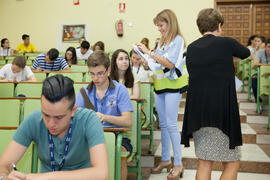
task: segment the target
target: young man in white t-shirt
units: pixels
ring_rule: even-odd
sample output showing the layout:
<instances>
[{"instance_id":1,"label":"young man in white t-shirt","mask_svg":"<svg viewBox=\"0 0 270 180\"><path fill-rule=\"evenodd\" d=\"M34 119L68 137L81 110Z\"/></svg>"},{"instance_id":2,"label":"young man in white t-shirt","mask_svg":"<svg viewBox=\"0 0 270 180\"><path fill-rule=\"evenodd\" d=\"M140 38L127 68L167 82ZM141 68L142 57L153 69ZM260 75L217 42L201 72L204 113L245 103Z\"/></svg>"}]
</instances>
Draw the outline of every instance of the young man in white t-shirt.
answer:
<instances>
[{"instance_id":1,"label":"young man in white t-shirt","mask_svg":"<svg viewBox=\"0 0 270 180\"><path fill-rule=\"evenodd\" d=\"M27 65L26 67L26 61L24 57L22 56L18 56L13 60L12 64L6 64L0 71L0 81L11 82L19 82L23 81L34 82L36 81L36 79L32 71L31 70Z\"/></svg>"},{"instance_id":2,"label":"young man in white t-shirt","mask_svg":"<svg viewBox=\"0 0 270 180\"><path fill-rule=\"evenodd\" d=\"M76 53L78 61L79 60L87 60L88 58L93 52L90 48L90 45L88 41L84 41L81 43L81 47L78 49L76 49Z\"/></svg>"}]
</instances>

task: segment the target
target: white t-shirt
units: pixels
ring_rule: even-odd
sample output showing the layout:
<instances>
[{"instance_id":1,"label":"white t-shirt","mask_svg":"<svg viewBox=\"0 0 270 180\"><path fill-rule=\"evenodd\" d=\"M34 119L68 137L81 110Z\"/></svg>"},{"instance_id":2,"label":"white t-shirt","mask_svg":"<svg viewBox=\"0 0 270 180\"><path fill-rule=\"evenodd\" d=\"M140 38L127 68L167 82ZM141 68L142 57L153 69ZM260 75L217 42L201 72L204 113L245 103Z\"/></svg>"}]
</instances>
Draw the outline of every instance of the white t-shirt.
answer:
<instances>
[{"instance_id":1,"label":"white t-shirt","mask_svg":"<svg viewBox=\"0 0 270 180\"><path fill-rule=\"evenodd\" d=\"M11 68L12 66L12 64L6 64L0 71L0 77L11 81L15 81L14 80L16 77L16 81L19 82L28 80L33 74L33 73L29 67L28 66L24 66L26 67L20 72L15 74L13 73Z\"/></svg>"},{"instance_id":2,"label":"white t-shirt","mask_svg":"<svg viewBox=\"0 0 270 180\"><path fill-rule=\"evenodd\" d=\"M11 55L11 51L12 49L11 48L7 49L5 49L2 47L0 47L0 56L10 56Z\"/></svg>"},{"instance_id":3,"label":"white t-shirt","mask_svg":"<svg viewBox=\"0 0 270 180\"><path fill-rule=\"evenodd\" d=\"M149 69L149 71L145 70L143 66L141 65L137 67L134 67L133 65L132 69L133 73L138 75L140 82L150 82L150 79L153 74Z\"/></svg>"},{"instance_id":4,"label":"white t-shirt","mask_svg":"<svg viewBox=\"0 0 270 180\"><path fill-rule=\"evenodd\" d=\"M77 48L76 51L77 59L80 60L87 60L89 56L93 53L93 51L89 49L85 54L82 54L80 48Z\"/></svg>"}]
</instances>

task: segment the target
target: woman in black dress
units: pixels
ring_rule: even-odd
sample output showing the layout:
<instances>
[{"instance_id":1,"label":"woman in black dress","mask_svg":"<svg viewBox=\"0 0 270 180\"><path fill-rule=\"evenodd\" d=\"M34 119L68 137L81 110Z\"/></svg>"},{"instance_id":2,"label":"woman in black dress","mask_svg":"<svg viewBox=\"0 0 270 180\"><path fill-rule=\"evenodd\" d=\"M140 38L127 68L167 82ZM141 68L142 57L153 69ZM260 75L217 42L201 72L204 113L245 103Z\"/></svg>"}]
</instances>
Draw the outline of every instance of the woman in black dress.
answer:
<instances>
[{"instance_id":1,"label":"woman in black dress","mask_svg":"<svg viewBox=\"0 0 270 180\"><path fill-rule=\"evenodd\" d=\"M214 9L210 8L201 10L197 19L197 25L200 31L203 36L189 45L187 49L186 63L189 74L189 84L187 96L181 142L185 147L189 147L189 139L194 137L195 152L198 159L198 164L197 168L196 179L211 179L211 174L213 161L222 161L225 168L220 179L228 179L232 180L237 178L237 174L240 164L241 153L239 148L242 144L241 130L239 113L236 94L233 60L233 56L243 59L250 55L250 51L245 47L232 38L225 37L221 37L221 32L224 19L220 12Z\"/></svg>"}]
</instances>

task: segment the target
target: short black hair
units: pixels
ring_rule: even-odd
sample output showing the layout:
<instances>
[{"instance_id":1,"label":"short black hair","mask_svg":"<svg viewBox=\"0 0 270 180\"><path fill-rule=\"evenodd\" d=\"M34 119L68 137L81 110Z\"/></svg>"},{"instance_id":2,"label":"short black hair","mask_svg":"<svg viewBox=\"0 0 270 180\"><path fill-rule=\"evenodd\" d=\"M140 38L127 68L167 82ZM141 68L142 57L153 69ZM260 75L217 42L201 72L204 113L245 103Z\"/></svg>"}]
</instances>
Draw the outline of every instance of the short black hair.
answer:
<instances>
[{"instance_id":1,"label":"short black hair","mask_svg":"<svg viewBox=\"0 0 270 180\"><path fill-rule=\"evenodd\" d=\"M4 44L6 40L9 40L7 38L3 38L1 41L1 47L4 47Z\"/></svg>"},{"instance_id":2,"label":"short black hair","mask_svg":"<svg viewBox=\"0 0 270 180\"><path fill-rule=\"evenodd\" d=\"M29 35L25 34L22 35L22 40L26 40L24 39L31 37Z\"/></svg>"},{"instance_id":3,"label":"short black hair","mask_svg":"<svg viewBox=\"0 0 270 180\"><path fill-rule=\"evenodd\" d=\"M59 51L57 49L54 48L50 49L47 53L47 54L49 57L49 59L53 61L57 59L59 55Z\"/></svg>"},{"instance_id":4,"label":"short black hair","mask_svg":"<svg viewBox=\"0 0 270 180\"><path fill-rule=\"evenodd\" d=\"M73 85L75 83L70 78L66 77L61 74L56 74L58 75L51 76L44 80L42 90L42 94L46 99L52 103L55 103L60 101L64 98L67 98L68 101L70 101L70 105L69 109L72 109L75 103L75 93Z\"/></svg>"},{"instance_id":5,"label":"short black hair","mask_svg":"<svg viewBox=\"0 0 270 180\"><path fill-rule=\"evenodd\" d=\"M248 41L247 46L250 46L251 45L251 41L255 39L255 38L259 36L257 35L253 35L249 37Z\"/></svg>"},{"instance_id":6,"label":"short black hair","mask_svg":"<svg viewBox=\"0 0 270 180\"><path fill-rule=\"evenodd\" d=\"M85 49L89 49L90 47L90 43L87 41L83 41L81 44L81 48Z\"/></svg>"}]
</instances>

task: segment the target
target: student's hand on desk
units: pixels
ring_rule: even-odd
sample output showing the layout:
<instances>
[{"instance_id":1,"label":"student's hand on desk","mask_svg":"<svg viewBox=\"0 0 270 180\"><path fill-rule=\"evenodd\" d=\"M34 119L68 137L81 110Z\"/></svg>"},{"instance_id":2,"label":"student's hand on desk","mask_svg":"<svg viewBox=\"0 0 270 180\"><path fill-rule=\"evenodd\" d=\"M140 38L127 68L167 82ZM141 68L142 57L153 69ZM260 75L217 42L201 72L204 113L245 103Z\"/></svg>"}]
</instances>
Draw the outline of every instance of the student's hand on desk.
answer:
<instances>
[{"instance_id":1,"label":"student's hand on desk","mask_svg":"<svg viewBox=\"0 0 270 180\"><path fill-rule=\"evenodd\" d=\"M101 122L105 121L104 120L104 117L105 115L99 112L96 112L97 116L99 117Z\"/></svg>"},{"instance_id":2,"label":"student's hand on desk","mask_svg":"<svg viewBox=\"0 0 270 180\"><path fill-rule=\"evenodd\" d=\"M28 180L27 176L24 174L18 171L13 171L5 178L3 179L6 180Z\"/></svg>"},{"instance_id":3,"label":"student's hand on desk","mask_svg":"<svg viewBox=\"0 0 270 180\"><path fill-rule=\"evenodd\" d=\"M40 174L42 173L37 173L39 174L26 174L26 180L46 180L51 178L49 177L47 177L49 176L44 173Z\"/></svg>"},{"instance_id":4,"label":"student's hand on desk","mask_svg":"<svg viewBox=\"0 0 270 180\"><path fill-rule=\"evenodd\" d=\"M36 72L42 72L42 70L39 66L35 71Z\"/></svg>"}]
</instances>

